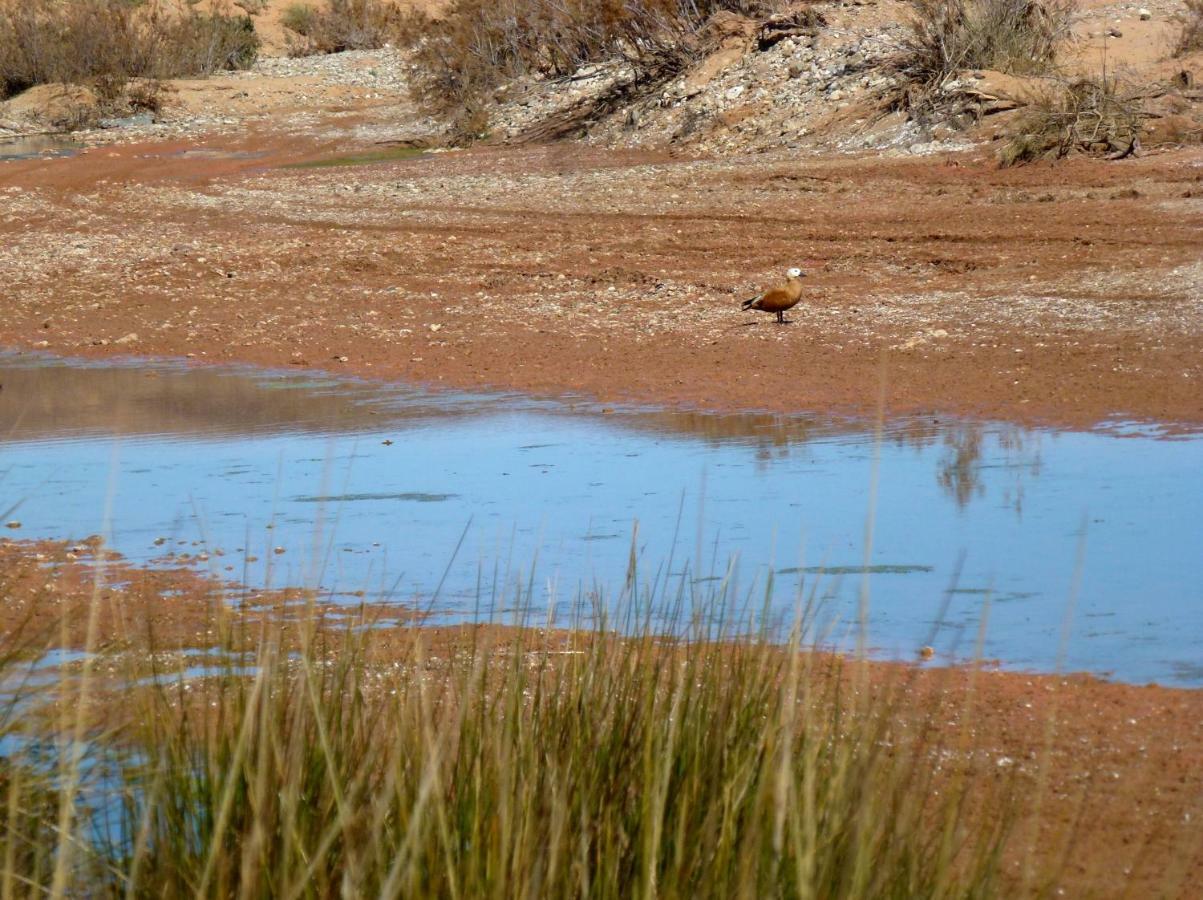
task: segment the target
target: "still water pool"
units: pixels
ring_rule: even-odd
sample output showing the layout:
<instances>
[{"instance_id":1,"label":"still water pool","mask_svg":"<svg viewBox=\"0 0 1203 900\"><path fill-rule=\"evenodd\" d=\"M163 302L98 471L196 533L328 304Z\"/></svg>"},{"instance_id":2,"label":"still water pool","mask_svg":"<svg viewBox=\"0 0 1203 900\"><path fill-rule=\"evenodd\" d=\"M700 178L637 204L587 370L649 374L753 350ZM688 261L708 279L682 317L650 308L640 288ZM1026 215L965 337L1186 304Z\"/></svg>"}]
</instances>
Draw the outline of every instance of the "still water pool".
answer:
<instances>
[{"instance_id":1,"label":"still water pool","mask_svg":"<svg viewBox=\"0 0 1203 900\"><path fill-rule=\"evenodd\" d=\"M774 604L784 614L793 607L800 586L822 598L822 634L833 645L855 644L860 593L868 586L868 645L881 657L913 658L918 646L933 641L942 655L972 655L983 610L988 610L982 653L1010 668L1086 670L1130 681L1203 686L1203 440L1144 427L1065 433L986 422L915 417L874 426L820 416L728 415L621 408L502 395L463 394L242 369L191 368L176 364L98 365L10 354L0 358L0 511L19 501L12 538L79 538L105 532L116 549L135 561L172 561L171 553L250 586L317 585L332 595L431 604L437 621L510 617L516 584L535 586L527 605L541 618L597 587L614 594L622 585L634 547L641 579L710 585L729 573L737 599L762 598L768 574L774 573Z\"/></svg>"},{"instance_id":2,"label":"still water pool","mask_svg":"<svg viewBox=\"0 0 1203 900\"><path fill-rule=\"evenodd\" d=\"M21 160L42 157L48 158L75 155L83 146L70 136L58 135L31 135L0 139L0 162L11 160Z\"/></svg>"}]
</instances>

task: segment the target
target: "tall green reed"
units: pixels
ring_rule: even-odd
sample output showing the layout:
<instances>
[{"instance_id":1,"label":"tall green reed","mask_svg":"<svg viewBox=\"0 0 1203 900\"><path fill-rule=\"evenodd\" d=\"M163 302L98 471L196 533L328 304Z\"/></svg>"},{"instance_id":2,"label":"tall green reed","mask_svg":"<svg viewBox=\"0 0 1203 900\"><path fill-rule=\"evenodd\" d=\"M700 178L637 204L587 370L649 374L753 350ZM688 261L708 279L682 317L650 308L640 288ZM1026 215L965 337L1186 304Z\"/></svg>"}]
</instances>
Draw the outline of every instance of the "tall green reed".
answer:
<instances>
[{"instance_id":1,"label":"tall green reed","mask_svg":"<svg viewBox=\"0 0 1203 900\"><path fill-rule=\"evenodd\" d=\"M8 801L3 853L5 896L39 893L126 896L649 896L800 897L970 896L995 894L1010 817L966 815L966 784L950 777L936 783L932 758L957 740L900 711L908 704L906 678L874 687L857 661L808 652L811 605L800 597L784 643L766 613L769 596L736 598L729 578L703 589L683 574L673 593L639 588L634 568L614 602L581 599L569 617L585 627L561 632L528 624L388 631L325 625L315 611L252 631L222 626L231 660L252 653L253 675L231 662L226 673L199 681L135 681L120 695L129 712L116 727L93 726L88 706L105 701L82 678L56 688L76 699L55 763L38 765L17 751L4 759ZM514 606L532 607L529 585Z\"/></svg>"}]
</instances>

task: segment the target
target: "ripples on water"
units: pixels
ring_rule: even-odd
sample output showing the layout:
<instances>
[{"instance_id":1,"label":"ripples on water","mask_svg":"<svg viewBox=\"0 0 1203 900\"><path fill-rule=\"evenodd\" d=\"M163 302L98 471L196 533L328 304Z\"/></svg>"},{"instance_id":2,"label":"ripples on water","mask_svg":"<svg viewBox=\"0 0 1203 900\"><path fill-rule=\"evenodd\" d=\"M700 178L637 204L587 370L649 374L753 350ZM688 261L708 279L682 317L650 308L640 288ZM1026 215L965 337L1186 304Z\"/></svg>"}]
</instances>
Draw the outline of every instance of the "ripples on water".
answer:
<instances>
[{"instance_id":1,"label":"ripples on water","mask_svg":"<svg viewBox=\"0 0 1203 900\"><path fill-rule=\"evenodd\" d=\"M172 365L100 365L0 356L0 507L20 499L18 537L78 538L107 529L114 547L135 561L163 560L168 551L208 556L203 565L251 585L318 584L327 591L425 602L447 574L435 611L440 621L501 614L516 583L536 585L533 613L544 617L553 594L561 609L583 590L621 587L634 543L642 578L714 588L730 570L737 596L758 603L771 570L779 610L791 610L800 583L823 598L822 627L831 643L853 644L858 594L866 578L870 586L869 644L881 655L909 658L934 630L941 650L972 655L984 600L991 600L983 654L1013 667L1056 669L1079 548L1084 559L1064 665L1130 680L1202 685L1203 609L1203 441L1119 423L1114 434L1031 430L1003 424L916 417L889 423L878 435L870 425L820 416L728 415L637 409L604 410L592 404L419 390L328 378ZM866 560L863 539L875 464L879 473L872 551Z\"/></svg>"}]
</instances>

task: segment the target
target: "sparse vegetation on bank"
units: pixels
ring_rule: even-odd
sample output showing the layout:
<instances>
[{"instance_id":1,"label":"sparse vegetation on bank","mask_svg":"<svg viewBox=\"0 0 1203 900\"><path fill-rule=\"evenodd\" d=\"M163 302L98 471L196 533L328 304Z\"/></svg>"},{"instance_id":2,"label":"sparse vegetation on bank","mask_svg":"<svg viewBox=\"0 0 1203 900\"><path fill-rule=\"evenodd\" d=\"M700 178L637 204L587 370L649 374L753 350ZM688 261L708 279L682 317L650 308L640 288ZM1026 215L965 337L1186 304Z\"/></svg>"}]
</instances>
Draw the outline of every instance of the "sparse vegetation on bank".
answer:
<instances>
[{"instance_id":1,"label":"sparse vegetation on bank","mask_svg":"<svg viewBox=\"0 0 1203 900\"><path fill-rule=\"evenodd\" d=\"M999 162L1006 167L1043 159L1058 159L1077 153L1117 159L1137 153L1146 116L1142 106L1142 92L1107 75L1072 79L1058 77L1058 54L1069 38L1075 0L911 0L914 13L909 23L909 38L897 66L904 77L899 101L927 117L941 105L955 105L941 95L941 88L951 80L971 70L991 70L1018 76L1053 76L1029 80L1030 87L1019 101L1020 110L1004 130Z\"/></svg>"},{"instance_id":2,"label":"sparse vegetation on bank","mask_svg":"<svg viewBox=\"0 0 1203 900\"><path fill-rule=\"evenodd\" d=\"M98 114L129 108L153 108L157 103L157 82L162 79L207 75L220 70L247 68L255 61L259 43L250 17L200 11L192 7L177 11L154 3L135 4L117 0L79 0L75 2L35 0L0 5L0 100L41 84L66 84L84 87L95 97Z\"/></svg>"},{"instance_id":3,"label":"sparse vegetation on bank","mask_svg":"<svg viewBox=\"0 0 1203 900\"><path fill-rule=\"evenodd\" d=\"M1203 51L1203 0L1184 0L1184 9L1176 16L1180 30L1174 50L1174 56L1184 56L1191 53Z\"/></svg>"},{"instance_id":4,"label":"sparse vegetation on bank","mask_svg":"<svg viewBox=\"0 0 1203 900\"><path fill-rule=\"evenodd\" d=\"M920 102L945 81L966 69L988 69L1019 75L1043 74L1052 70L1060 47L1068 37L1075 0L912 0L913 13L909 21L909 34L899 66L906 77L909 102Z\"/></svg>"},{"instance_id":5,"label":"sparse vegetation on bank","mask_svg":"<svg viewBox=\"0 0 1203 900\"><path fill-rule=\"evenodd\" d=\"M440 18L426 23L417 49L419 77L414 89L418 99L429 107L444 111L475 103L505 81L533 73L549 76L569 76L585 64L619 58L630 67L633 84L656 84L680 72L707 50L707 26L716 14L724 12L756 17L772 12L779 5L772 0L568 0L456 0Z\"/></svg>"},{"instance_id":6,"label":"sparse vegetation on bank","mask_svg":"<svg viewBox=\"0 0 1203 900\"><path fill-rule=\"evenodd\" d=\"M1136 93L1125 89L1117 80L1101 77L1095 79L1081 79L1067 85L1061 90L1046 94L1025 107L1008 130L1000 155L1001 165L1009 166L1046 158L1062 158L1074 153L1123 158L1137 151L1143 122L1140 100Z\"/></svg>"},{"instance_id":7,"label":"sparse vegetation on bank","mask_svg":"<svg viewBox=\"0 0 1203 900\"><path fill-rule=\"evenodd\" d=\"M287 7L280 22L296 36L291 43L291 54L296 55L374 49L403 39L410 34L408 27L412 17L402 12L399 7L387 0L328 0L322 5L300 2Z\"/></svg>"}]
</instances>

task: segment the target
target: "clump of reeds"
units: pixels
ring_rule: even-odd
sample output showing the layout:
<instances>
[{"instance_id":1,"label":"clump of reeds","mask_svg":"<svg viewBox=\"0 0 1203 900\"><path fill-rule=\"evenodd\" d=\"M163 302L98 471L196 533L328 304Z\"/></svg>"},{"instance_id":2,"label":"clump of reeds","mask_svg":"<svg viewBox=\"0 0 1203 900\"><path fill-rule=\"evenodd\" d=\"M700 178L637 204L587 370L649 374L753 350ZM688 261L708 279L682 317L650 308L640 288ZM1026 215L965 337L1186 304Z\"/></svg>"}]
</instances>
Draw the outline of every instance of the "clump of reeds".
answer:
<instances>
[{"instance_id":1,"label":"clump of reeds","mask_svg":"<svg viewBox=\"0 0 1203 900\"><path fill-rule=\"evenodd\" d=\"M255 645L253 675L232 666L224 675L187 684L168 677L127 686L116 722L88 712L99 695L83 675L77 687L60 683L62 735L49 756L13 751L0 777L9 797L0 852L0 877L21 891L136 896L548 896L851 897L986 896L996 891L1009 815L967 815L965 780L954 773L964 737L901 714L907 683L870 685L865 664L805 652L799 623L781 645L770 629L711 605L696 621L729 624L697 628L691 640L658 637L647 624L619 637L599 614L591 631L467 628L438 641L416 628L400 650L382 654L366 632L348 631L341 637L296 621L226 642L234 657ZM641 601L628 604L625 622L653 621ZM977 809L991 809L989 796L978 795Z\"/></svg>"},{"instance_id":2,"label":"clump of reeds","mask_svg":"<svg viewBox=\"0 0 1203 900\"><path fill-rule=\"evenodd\" d=\"M1124 91L1115 79L1102 77L1077 80L1056 91L1036 99L1023 109L1008 130L999 156L1001 165L1009 166L1041 159L1062 158L1075 153L1119 159L1138 151L1143 120L1140 99L1133 93Z\"/></svg>"}]
</instances>

